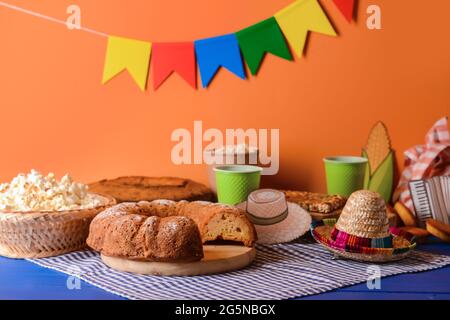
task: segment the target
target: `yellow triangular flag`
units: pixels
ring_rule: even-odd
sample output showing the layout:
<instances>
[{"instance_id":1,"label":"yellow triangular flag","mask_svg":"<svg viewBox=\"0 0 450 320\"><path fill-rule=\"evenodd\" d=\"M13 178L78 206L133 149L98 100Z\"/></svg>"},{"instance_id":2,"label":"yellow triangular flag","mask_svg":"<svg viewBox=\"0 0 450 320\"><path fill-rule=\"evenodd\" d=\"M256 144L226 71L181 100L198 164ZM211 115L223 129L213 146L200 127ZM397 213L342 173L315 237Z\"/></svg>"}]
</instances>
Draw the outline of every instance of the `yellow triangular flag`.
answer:
<instances>
[{"instance_id":1,"label":"yellow triangular flag","mask_svg":"<svg viewBox=\"0 0 450 320\"><path fill-rule=\"evenodd\" d=\"M107 49L102 83L104 84L124 70L128 70L131 75L142 91L145 91L147 82L152 44L148 42L112 36L108 37L108 44Z\"/></svg>"},{"instance_id":2,"label":"yellow triangular flag","mask_svg":"<svg viewBox=\"0 0 450 320\"><path fill-rule=\"evenodd\" d=\"M316 32L332 36L336 36L336 33L317 0L298 0L289 6L276 13L275 17L280 27L295 53L300 57L303 55L305 44L307 37L308 31Z\"/></svg>"}]
</instances>

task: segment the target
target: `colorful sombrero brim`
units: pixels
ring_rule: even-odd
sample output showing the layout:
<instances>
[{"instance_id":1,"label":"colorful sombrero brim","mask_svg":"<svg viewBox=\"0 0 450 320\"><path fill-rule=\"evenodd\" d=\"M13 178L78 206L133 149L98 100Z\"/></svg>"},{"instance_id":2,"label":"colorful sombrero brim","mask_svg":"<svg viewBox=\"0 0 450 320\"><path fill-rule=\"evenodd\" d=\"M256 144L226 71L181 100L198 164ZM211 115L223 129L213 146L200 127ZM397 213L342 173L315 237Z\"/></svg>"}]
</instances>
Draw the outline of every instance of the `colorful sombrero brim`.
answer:
<instances>
[{"instance_id":1,"label":"colorful sombrero brim","mask_svg":"<svg viewBox=\"0 0 450 320\"><path fill-rule=\"evenodd\" d=\"M331 236L334 230L334 226L337 221L336 219L327 219L322 221L314 222L311 225L311 232L316 241L320 243L333 253L339 256L359 261L376 262L387 262L399 260L405 258L416 246L414 239L411 235L396 228L391 228L392 240L392 247L388 248L377 248L361 246L356 243L352 243L345 246L338 242L333 240Z\"/></svg>"}]
</instances>

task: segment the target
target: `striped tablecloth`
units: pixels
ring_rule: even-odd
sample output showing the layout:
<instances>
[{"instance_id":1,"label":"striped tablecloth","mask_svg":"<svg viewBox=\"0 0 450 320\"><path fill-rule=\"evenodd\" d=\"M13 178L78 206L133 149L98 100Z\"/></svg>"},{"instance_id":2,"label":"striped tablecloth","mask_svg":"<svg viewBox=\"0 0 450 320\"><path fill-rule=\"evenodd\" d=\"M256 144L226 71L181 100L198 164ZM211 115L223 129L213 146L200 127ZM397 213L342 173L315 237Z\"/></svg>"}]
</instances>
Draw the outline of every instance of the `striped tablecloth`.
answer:
<instances>
[{"instance_id":1,"label":"striped tablecloth","mask_svg":"<svg viewBox=\"0 0 450 320\"><path fill-rule=\"evenodd\" d=\"M351 285L364 282L374 273L373 265L348 260L336 259L325 249L318 244L307 241L299 241L287 244L275 245L257 245L257 258L251 266L241 270L224 274L189 277L167 277L138 275L114 271L105 265L97 253L90 251L77 252L57 257L41 259L31 259L30 261L44 267L53 269L81 279L93 285L112 293L131 299L190 299L285 299L316 294ZM399 274L429 270L442 267L450 263L450 257L428 253L416 250L408 258L398 262L377 265L382 277Z\"/></svg>"}]
</instances>

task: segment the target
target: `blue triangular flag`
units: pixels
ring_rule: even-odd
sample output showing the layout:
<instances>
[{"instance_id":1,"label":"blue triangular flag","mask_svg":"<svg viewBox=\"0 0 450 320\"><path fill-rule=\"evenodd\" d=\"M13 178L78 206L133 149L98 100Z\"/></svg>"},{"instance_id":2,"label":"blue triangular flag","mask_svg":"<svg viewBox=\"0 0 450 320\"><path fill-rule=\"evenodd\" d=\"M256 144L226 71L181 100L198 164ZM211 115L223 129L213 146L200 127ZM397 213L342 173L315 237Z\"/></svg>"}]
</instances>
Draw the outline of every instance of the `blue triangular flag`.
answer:
<instances>
[{"instance_id":1,"label":"blue triangular flag","mask_svg":"<svg viewBox=\"0 0 450 320\"><path fill-rule=\"evenodd\" d=\"M207 88L220 67L223 67L245 80L246 76L243 64L240 50L237 38L235 34L226 35L207 39L198 40L194 43L203 87Z\"/></svg>"}]
</instances>

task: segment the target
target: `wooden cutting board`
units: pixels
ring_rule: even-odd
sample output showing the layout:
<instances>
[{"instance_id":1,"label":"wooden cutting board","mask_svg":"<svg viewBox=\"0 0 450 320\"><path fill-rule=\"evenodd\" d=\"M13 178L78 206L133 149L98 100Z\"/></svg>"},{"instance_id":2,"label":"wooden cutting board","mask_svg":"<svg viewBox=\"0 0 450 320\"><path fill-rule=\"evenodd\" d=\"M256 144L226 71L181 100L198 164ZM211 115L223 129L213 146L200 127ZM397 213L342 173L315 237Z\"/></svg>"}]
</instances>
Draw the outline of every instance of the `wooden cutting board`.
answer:
<instances>
[{"instance_id":1,"label":"wooden cutting board","mask_svg":"<svg viewBox=\"0 0 450 320\"><path fill-rule=\"evenodd\" d=\"M201 261L184 263L150 262L137 261L101 255L103 262L111 268L119 271L126 272L149 275L174 276L192 276L228 272L240 269L249 265L254 259L256 255L256 249L242 246L224 245L206 245L203 247L204 253L204 257Z\"/></svg>"}]
</instances>

